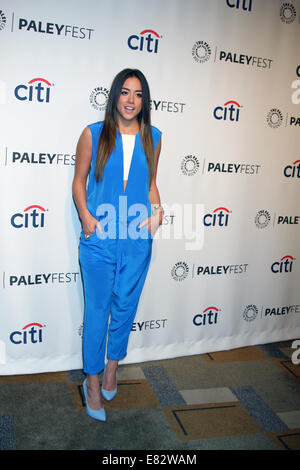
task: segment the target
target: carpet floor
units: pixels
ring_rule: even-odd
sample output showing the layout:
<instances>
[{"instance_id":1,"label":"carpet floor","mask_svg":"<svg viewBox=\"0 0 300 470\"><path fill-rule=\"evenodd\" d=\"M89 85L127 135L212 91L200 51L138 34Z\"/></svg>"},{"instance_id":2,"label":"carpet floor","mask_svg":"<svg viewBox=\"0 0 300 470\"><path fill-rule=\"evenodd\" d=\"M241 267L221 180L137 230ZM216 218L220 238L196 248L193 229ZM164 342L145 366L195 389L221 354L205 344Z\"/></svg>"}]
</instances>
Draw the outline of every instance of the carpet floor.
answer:
<instances>
[{"instance_id":1,"label":"carpet floor","mask_svg":"<svg viewBox=\"0 0 300 470\"><path fill-rule=\"evenodd\" d=\"M119 366L118 394L113 401L104 403L108 420L104 423L94 420L86 415L82 389L83 373L79 370L40 374L5 376L0 376L0 450L104 450L108 451L151 450L300 450L300 366L292 362L292 341L247 347L226 351L137 364Z\"/></svg>"}]
</instances>

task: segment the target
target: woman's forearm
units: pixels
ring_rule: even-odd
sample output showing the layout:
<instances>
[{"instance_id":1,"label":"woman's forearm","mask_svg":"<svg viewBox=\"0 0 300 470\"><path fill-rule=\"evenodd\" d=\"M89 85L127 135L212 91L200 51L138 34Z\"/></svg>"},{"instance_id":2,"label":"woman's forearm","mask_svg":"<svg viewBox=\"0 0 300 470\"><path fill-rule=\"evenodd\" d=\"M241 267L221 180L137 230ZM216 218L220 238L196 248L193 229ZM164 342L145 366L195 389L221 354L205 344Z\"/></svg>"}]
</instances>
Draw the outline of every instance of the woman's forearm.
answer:
<instances>
[{"instance_id":1,"label":"woman's forearm","mask_svg":"<svg viewBox=\"0 0 300 470\"><path fill-rule=\"evenodd\" d=\"M149 200L151 204L159 205L161 204L160 199L160 195L158 189L156 185L152 184L149 193Z\"/></svg>"},{"instance_id":2,"label":"woman's forearm","mask_svg":"<svg viewBox=\"0 0 300 470\"><path fill-rule=\"evenodd\" d=\"M74 178L72 186L72 190L73 196L79 215L80 219L82 220L87 213L89 212L87 207L86 198L86 182L79 178Z\"/></svg>"}]
</instances>

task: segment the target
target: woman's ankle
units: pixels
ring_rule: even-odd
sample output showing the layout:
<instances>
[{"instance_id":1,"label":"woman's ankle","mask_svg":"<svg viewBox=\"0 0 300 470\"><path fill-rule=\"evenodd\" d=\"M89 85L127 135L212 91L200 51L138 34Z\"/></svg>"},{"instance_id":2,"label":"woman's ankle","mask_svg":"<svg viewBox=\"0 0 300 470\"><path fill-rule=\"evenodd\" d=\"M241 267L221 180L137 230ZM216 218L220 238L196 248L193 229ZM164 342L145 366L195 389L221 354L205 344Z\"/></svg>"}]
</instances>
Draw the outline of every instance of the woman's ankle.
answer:
<instances>
[{"instance_id":1,"label":"woman's ankle","mask_svg":"<svg viewBox=\"0 0 300 470\"><path fill-rule=\"evenodd\" d=\"M99 384L99 378L98 374L94 374L94 375L87 374L86 377L87 384L89 387L93 387Z\"/></svg>"}]
</instances>

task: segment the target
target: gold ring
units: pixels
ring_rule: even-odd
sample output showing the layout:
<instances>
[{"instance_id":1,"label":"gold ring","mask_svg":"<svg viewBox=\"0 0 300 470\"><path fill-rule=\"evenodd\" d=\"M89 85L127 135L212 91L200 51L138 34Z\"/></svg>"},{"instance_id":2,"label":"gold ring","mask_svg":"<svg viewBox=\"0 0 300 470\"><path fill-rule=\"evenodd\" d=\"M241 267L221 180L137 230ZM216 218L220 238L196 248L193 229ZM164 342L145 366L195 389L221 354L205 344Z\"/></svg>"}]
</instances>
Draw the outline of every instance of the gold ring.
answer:
<instances>
[{"instance_id":1,"label":"gold ring","mask_svg":"<svg viewBox=\"0 0 300 470\"><path fill-rule=\"evenodd\" d=\"M84 235L87 240L90 236L91 235L86 234Z\"/></svg>"}]
</instances>

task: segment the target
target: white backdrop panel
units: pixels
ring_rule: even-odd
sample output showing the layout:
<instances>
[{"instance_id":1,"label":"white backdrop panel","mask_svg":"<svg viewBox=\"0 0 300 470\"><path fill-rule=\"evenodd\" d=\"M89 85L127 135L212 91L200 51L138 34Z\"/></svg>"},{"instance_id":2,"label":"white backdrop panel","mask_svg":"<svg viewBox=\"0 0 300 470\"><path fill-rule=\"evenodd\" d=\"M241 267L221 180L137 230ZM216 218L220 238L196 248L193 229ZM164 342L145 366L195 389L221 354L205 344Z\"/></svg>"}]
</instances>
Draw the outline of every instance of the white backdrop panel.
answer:
<instances>
[{"instance_id":1,"label":"white backdrop panel","mask_svg":"<svg viewBox=\"0 0 300 470\"><path fill-rule=\"evenodd\" d=\"M18 374L82 368L81 349L84 302L78 257L80 223L71 193L77 139L86 125L103 119L106 98L113 78L123 67L140 68L149 80L152 100L152 123L163 131L163 140L157 182L165 212L163 223L155 237L151 264L130 338L125 364L202 353L300 337L299 265L299 191L300 63L298 53L300 42L300 1L260 0L170 0L149 2L138 0L89 0L85 2L67 0L44 3L33 1L2 0L0 7L0 42L2 46L0 84L0 180L2 225L0 250L1 256L0 374Z\"/></svg>"}]
</instances>

